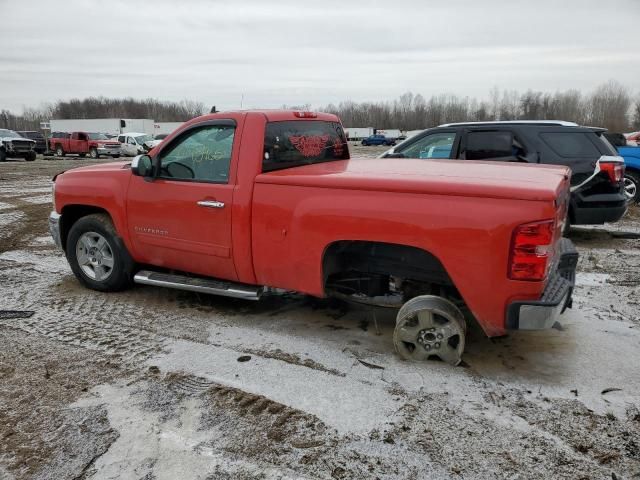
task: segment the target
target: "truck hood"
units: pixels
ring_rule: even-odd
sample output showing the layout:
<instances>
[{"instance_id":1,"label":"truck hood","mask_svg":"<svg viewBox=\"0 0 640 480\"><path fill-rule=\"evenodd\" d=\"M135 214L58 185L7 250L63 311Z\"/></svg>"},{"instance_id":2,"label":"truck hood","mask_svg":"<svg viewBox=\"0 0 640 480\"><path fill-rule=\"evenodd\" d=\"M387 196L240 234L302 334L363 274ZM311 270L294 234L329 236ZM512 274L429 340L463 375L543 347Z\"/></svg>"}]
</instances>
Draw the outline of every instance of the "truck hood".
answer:
<instances>
[{"instance_id":1,"label":"truck hood","mask_svg":"<svg viewBox=\"0 0 640 480\"><path fill-rule=\"evenodd\" d=\"M103 173L104 172L113 172L122 170L130 167L131 161L127 161L111 162L108 163L92 165L82 167L78 167L62 172L66 175L73 174L81 174L97 172Z\"/></svg>"},{"instance_id":2,"label":"truck hood","mask_svg":"<svg viewBox=\"0 0 640 480\"><path fill-rule=\"evenodd\" d=\"M22 141L31 142L35 144L36 142L33 140L27 138L21 137L15 137L11 136L9 137L0 137L0 141L4 142L7 141L16 141L14 140Z\"/></svg>"},{"instance_id":3,"label":"truck hood","mask_svg":"<svg viewBox=\"0 0 640 480\"><path fill-rule=\"evenodd\" d=\"M325 162L261 174L256 179L256 183L261 183L329 188L336 188L407 193L422 193L493 198L554 201L568 186L570 171L568 167L514 163L449 160L434 160L379 158L353 158L348 160Z\"/></svg>"}]
</instances>

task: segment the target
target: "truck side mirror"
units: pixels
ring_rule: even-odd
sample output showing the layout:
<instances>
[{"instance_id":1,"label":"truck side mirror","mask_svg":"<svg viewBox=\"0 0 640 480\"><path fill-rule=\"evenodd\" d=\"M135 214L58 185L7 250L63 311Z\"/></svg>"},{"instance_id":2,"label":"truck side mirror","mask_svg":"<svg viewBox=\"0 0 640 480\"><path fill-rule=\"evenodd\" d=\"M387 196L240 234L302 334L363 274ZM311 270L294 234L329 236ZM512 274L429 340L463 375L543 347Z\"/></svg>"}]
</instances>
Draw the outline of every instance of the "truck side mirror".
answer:
<instances>
[{"instance_id":1,"label":"truck side mirror","mask_svg":"<svg viewBox=\"0 0 640 480\"><path fill-rule=\"evenodd\" d=\"M146 178L154 178L154 163L152 158L149 155L143 154L134 157L131 164L131 170L133 175L140 176Z\"/></svg>"}]
</instances>

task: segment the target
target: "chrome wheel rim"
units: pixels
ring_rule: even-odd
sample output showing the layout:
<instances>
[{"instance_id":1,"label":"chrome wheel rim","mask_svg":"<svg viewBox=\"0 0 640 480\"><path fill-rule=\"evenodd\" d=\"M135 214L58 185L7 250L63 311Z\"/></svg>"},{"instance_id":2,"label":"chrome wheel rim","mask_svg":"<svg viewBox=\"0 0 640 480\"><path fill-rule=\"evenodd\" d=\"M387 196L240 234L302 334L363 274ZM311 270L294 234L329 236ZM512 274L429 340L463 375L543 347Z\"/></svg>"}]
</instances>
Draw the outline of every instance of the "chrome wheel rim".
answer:
<instances>
[{"instance_id":1,"label":"chrome wheel rim","mask_svg":"<svg viewBox=\"0 0 640 480\"><path fill-rule=\"evenodd\" d=\"M76 245L76 256L78 264L85 275L91 279L97 281L103 281L109 278L114 268L114 258L113 251L107 240L101 234L94 232L86 232L80 236Z\"/></svg>"},{"instance_id":2,"label":"chrome wheel rim","mask_svg":"<svg viewBox=\"0 0 640 480\"><path fill-rule=\"evenodd\" d=\"M464 349L465 326L454 314L443 309L422 309L415 311L406 312L398 319L394 335L394 343L397 351L402 358L410 360L423 361L433 356L438 357L443 361L452 365L459 365Z\"/></svg>"},{"instance_id":3,"label":"chrome wheel rim","mask_svg":"<svg viewBox=\"0 0 640 480\"><path fill-rule=\"evenodd\" d=\"M633 200L636 196L637 192L637 188L638 188L635 182L630 178L625 176L624 181L624 191L626 196L628 200Z\"/></svg>"}]
</instances>

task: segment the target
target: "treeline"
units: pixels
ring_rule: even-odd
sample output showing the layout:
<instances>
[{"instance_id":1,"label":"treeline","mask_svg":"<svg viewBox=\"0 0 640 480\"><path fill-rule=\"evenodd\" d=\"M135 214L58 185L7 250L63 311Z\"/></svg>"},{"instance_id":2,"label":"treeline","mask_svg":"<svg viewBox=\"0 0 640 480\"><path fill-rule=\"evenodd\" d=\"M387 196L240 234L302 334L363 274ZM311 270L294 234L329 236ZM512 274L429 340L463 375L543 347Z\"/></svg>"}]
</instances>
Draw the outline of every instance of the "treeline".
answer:
<instances>
[{"instance_id":1,"label":"treeline","mask_svg":"<svg viewBox=\"0 0 640 480\"><path fill-rule=\"evenodd\" d=\"M626 132L632 130L640 130L640 96L634 97L630 89L614 81L610 81L587 93L571 90L552 93L529 90L523 93L513 90L492 89L487 100L443 94L425 98L422 94L405 93L394 101L368 102L343 101L337 105L331 104L316 110L338 114L346 127L396 128L404 130L416 130L451 122L500 120L540 120L549 119L573 121L582 125L601 126L615 132ZM84 99L74 99L36 108L26 108L21 116L5 110L0 110L0 128L19 130L39 129L40 122L52 119L89 118L149 118L159 121L185 121L209 111L202 102L184 100L180 102L170 102L153 99L136 100L132 98L116 99L101 97L91 97ZM299 108L310 109L310 104Z\"/></svg>"},{"instance_id":2,"label":"treeline","mask_svg":"<svg viewBox=\"0 0 640 480\"><path fill-rule=\"evenodd\" d=\"M586 94L574 90L552 93L529 90L523 93L517 91L493 89L487 100L445 94L432 96L427 99L423 95L407 92L392 102L361 102L345 101L337 105L331 104L321 109L339 115L344 125L350 127L397 128L403 130L417 130L453 122L507 120L562 120L571 121L584 125L605 127L611 131L622 132L640 129L640 97L633 98L631 90L613 80Z\"/></svg>"},{"instance_id":3,"label":"treeline","mask_svg":"<svg viewBox=\"0 0 640 480\"><path fill-rule=\"evenodd\" d=\"M73 99L66 101L59 101L54 104L36 108L26 108L22 115L16 115L7 110L0 110L0 128L7 128L15 130L38 130L41 121L48 121L52 119L114 118L147 118L162 122L182 122L203 114L207 110L202 102L185 100L178 102L170 102L153 99L136 100L132 98L116 99L101 97L90 97L85 99Z\"/></svg>"}]
</instances>

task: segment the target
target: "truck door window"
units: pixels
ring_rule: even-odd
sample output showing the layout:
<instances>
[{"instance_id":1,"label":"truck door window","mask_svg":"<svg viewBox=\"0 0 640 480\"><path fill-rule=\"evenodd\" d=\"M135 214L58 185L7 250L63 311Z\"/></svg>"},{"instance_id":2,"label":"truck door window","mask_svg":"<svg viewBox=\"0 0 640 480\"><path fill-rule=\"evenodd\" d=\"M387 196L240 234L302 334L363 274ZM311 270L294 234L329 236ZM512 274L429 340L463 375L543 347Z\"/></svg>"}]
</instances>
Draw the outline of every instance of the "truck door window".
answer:
<instances>
[{"instance_id":1,"label":"truck door window","mask_svg":"<svg viewBox=\"0 0 640 480\"><path fill-rule=\"evenodd\" d=\"M406 158L435 159L446 159L451 158L452 150L456 134L455 132L443 132L428 135L419 140L400 151Z\"/></svg>"},{"instance_id":2,"label":"truck door window","mask_svg":"<svg viewBox=\"0 0 640 480\"><path fill-rule=\"evenodd\" d=\"M136 145L136 142L134 138L132 137L127 137L127 143L132 145Z\"/></svg>"},{"instance_id":3,"label":"truck door window","mask_svg":"<svg viewBox=\"0 0 640 480\"><path fill-rule=\"evenodd\" d=\"M162 150L160 159L161 167L160 177L165 179L223 183L228 183L229 170L235 131L235 127L226 125L208 125L187 131Z\"/></svg>"},{"instance_id":4,"label":"truck door window","mask_svg":"<svg viewBox=\"0 0 640 480\"><path fill-rule=\"evenodd\" d=\"M121 136L123 135L119 136L118 137L118 142L123 143L125 142L125 136Z\"/></svg>"},{"instance_id":5,"label":"truck door window","mask_svg":"<svg viewBox=\"0 0 640 480\"><path fill-rule=\"evenodd\" d=\"M499 159L508 157L512 159L524 156L524 152L521 144L515 141L512 132L508 131L472 131L467 134L465 147L463 153L465 160Z\"/></svg>"}]
</instances>

